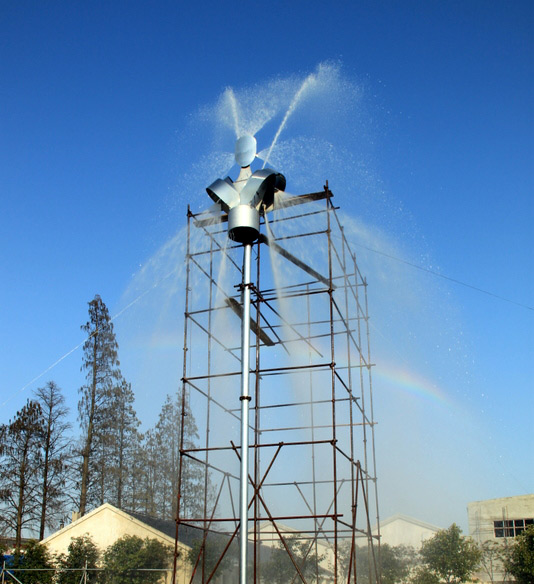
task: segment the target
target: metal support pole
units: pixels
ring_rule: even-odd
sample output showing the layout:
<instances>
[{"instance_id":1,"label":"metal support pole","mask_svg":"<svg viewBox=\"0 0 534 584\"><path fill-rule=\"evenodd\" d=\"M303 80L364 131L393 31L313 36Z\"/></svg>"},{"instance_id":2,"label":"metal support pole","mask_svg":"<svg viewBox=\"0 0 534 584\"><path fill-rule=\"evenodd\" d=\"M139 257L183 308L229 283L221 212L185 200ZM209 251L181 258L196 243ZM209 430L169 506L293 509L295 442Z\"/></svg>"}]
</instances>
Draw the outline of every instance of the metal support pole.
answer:
<instances>
[{"instance_id":1,"label":"metal support pole","mask_svg":"<svg viewBox=\"0 0 534 584\"><path fill-rule=\"evenodd\" d=\"M242 318L241 371L241 461L240 488L240 584L247 584L248 520L248 458L249 422L249 403L251 398L249 394L250 322L251 255L252 244L245 244L243 250L242 298L243 310Z\"/></svg>"}]
</instances>

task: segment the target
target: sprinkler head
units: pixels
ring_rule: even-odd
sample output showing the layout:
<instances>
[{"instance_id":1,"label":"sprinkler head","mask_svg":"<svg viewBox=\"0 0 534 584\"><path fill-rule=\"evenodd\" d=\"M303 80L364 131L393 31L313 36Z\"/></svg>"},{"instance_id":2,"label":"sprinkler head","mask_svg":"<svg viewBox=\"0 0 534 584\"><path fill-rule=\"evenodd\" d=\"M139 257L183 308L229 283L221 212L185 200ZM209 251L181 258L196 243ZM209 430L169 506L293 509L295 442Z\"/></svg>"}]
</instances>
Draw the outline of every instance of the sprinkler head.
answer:
<instances>
[{"instance_id":1,"label":"sprinkler head","mask_svg":"<svg viewBox=\"0 0 534 584\"><path fill-rule=\"evenodd\" d=\"M248 244L253 242L259 237L260 223L260 213L272 208L275 190L284 190L286 182L284 176L270 169L261 169L252 173L248 168L256 155L256 139L250 135L245 135L237 140L235 151L236 162L247 171L242 171L236 184L229 178L215 180L206 190L211 199L220 205L222 210L228 214L228 234L231 239L239 243Z\"/></svg>"}]
</instances>

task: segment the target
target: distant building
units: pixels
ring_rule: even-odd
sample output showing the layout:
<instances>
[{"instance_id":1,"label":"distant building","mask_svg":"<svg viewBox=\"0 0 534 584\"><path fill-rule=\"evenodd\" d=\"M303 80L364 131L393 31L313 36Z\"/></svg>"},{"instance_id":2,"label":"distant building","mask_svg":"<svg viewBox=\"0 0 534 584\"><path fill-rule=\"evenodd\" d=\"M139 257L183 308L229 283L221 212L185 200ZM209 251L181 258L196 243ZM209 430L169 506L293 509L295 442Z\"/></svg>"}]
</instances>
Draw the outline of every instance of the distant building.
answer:
<instances>
[{"instance_id":1,"label":"distant building","mask_svg":"<svg viewBox=\"0 0 534 584\"><path fill-rule=\"evenodd\" d=\"M500 540L517 536L528 526L534 524L534 494L525 495L472 502L468 504L468 512L469 532L472 538L479 543L490 540Z\"/></svg>"},{"instance_id":2,"label":"distant building","mask_svg":"<svg viewBox=\"0 0 534 584\"><path fill-rule=\"evenodd\" d=\"M418 550L424 541L433 537L441 528L402 514L396 514L380 522L381 543L385 543L391 546L395 546L404 545L413 547Z\"/></svg>"},{"instance_id":3,"label":"distant building","mask_svg":"<svg viewBox=\"0 0 534 584\"><path fill-rule=\"evenodd\" d=\"M534 494L485 500L468 503L468 513L469 535L479 544L486 542L496 542L505 545L511 539L521 534L526 527L534 524ZM481 582L502 581L505 576L501 566L497 566L493 575L482 572L476 573Z\"/></svg>"}]
</instances>

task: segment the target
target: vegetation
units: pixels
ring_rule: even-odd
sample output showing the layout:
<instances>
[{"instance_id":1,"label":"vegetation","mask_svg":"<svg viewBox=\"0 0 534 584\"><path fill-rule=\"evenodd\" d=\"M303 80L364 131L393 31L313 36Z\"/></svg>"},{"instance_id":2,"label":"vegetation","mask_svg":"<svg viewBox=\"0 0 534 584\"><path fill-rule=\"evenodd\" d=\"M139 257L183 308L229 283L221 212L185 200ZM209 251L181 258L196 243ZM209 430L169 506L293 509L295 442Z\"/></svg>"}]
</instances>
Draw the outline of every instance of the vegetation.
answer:
<instances>
[{"instance_id":1,"label":"vegetation","mask_svg":"<svg viewBox=\"0 0 534 584\"><path fill-rule=\"evenodd\" d=\"M40 541L44 538L46 527L55 528L64 513L64 506L66 501L65 488L68 470L69 452L69 444L67 435L70 425L67 421L68 410L65 406L65 399L60 389L54 382L50 381L43 387L37 389L35 393L42 412L42 437L41 441L42 461L39 480L40 484L40 503L39 536Z\"/></svg>"},{"instance_id":2,"label":"vegetation","mask_svg":"<svg viewBox=\"0 0 534 584\"><path fill-rule=\"evenodd\" d=\"M261 572L261 580L266 584L286 584L293 581L293 578L297 577L294 581L299 581L297 575L299 570L306 580L311 580L323 572L320 565L323 561L324 557L316 553L313 541L301 540L296 536L285 537L285 542L292 556L290 556L281 541L272 550L269 560L263 566Z\"/></svg>"},{"instance_id":3,"label":"vegetation","mask_svg":"<svg viewBox=\"0 0 534 584\"><path fill-rule=\"evenodd\" d=\"M84 354L82 368L86 373L87 383L80 388L79 418L83 431L81 455L79 512L83 516L86 512L88 503L101 504L106 500L108 450L109 446L108 434L112 426L114 388L120 377L118 355L118 347L108 309L98 294L97 294L89 304L89 321L80 328L88 335L83 347Z\"/></svg>"},{"instance_id":4,"label":"vegetation","mask_svg":"<svg viewBox=\"0 0 534 584\"><path fill-rule=\"evenodd\" d=\"M11 529L15 534L15 549L20 551L23 528L35 526L39 511L39 482L38 477L42 459L42 454L40 446L43 429L42 411L38 402L28 400L27 404L21 409L10 423L0 426L0 502L1 508L0 521L4 529Z\"/></svg>"},{"instance_id":5,"label":"vegetation","mask_svg":"<svg viewBox=\"0 0 534 584\"><path fill-rule=\"evenodd\" d=\"M98 580L97 564L99 557L99 551L89 535L85 535L73 539L68 547L68 552L66 556L61 556L58 560L59 575L58 584L78 584L80 581L80 570L87 569L87 584L95 584Z\"/></svg>"},{"instance_id":6,"label":"vegetation","mask_svg":"<svg viewBox=\"0 0 534 584\"><path fill-rule=\"evenodd\" d=\"M198 516L204 512L201 493L210 488L209 475L203 466L184 457L180 460L180 442L182 438L186 448L193 448L198 438L195 420L186 403L183 417L181 395L166 396L157 423L143 435L139 431L140 422L134 407L134 392L119 370L118 346L108 308L97 294L88 304L88 320L81 328L88 336L83 346L82 369L86 374L86 383L79 391L78 412L81 432L77 438L67 420L69 414L61 388L52 380L35 390L34 395L9 423L0 425L0 527L4 533L12 533L16 540L16 548L20 549L22 537L31 534L43 540L47 530L55 530L63 523L73 509L79 509L81 515L105 502L125 510L142 513L161 519L172 519L176 516L177 492L177 476L181 472L182 505L181 516Z\"/></svg>"},{"instance_id":7,"label":"vegetation","mask_svg":"<svg viewBox=\"0 0 534 584\"><path fill-rule=\"evenodd\" d=\"M227 545L228 541L225 537L211 534L205 543L200 539L194 540L191 545L187 558L195 574L200 574L204 573L206 578L213 572ZM217 575L219 576L238 563L238 548L237 540L234 540L217 567Z\"/></svg>"},{"instance_id":8,"label":"vegetation","mask_svg":"<svg viewBox=\"0 0 534 584\"><path fill-rule=\"evenodd\" d=\"M530 526L516 537L510 548L509 556L505 561L505 565L509 572L519 584L532 584L534 581L534 526Z\"/></svg>"},{"instance_id":9,"label":"vegetation","mask_svg":"<svg viewBox=\"0 0 534 584\"><path fill-rule=\"evenodd\" d=\"M45 546L35 541L30 541L25 548L23 553L16 553L11 567L14 571L14 573L21 584L52 584L54 580L55 570L55 563L53 557Z\"/></svg>"},{"instance_id":10,"label":"vegetation","mask_svg":"<svg viewBox=\"0 0 534 584\"><path fill-rule=\"evenodd\" d=\"M423 543L420 553L422 565L416 572L412 580L413 584L432 584L436 583L459 584L469 581L471 576L478 566L481 558L481 552L475 542L468 538L461 535L461 529L454 523L447 530L441 530L433 537Z\"/></svg>"},{"instance_id":11,"label":"vegetation","mask_svg":"<svg viewBox=\"0 0 534 584\"><path fill-rule=\"evenodd\" d=\"M349 566L353 575L355 563L357 567L357 582L363 584L368 584L376 581L376 571L380 572L382 579L382 584L393 584L404 582L410 571L416 563L416 551L408 546L391 546L385 543L380 546L380 555L375 547L375 553L366 545L356 545L352 561L350 560L351 548L351 541L345 541L339 546L338 556L339 560L338 575L342 582L347 582Z\"/></svg>"},{"instance_id":12,"label":"vegetation","mask_svg":"<svg viewBox=\"0 0 534 584\"><path fill-rule=\"evenodd\" d=\"M491 583L501 582L502 581L506 582L508 579L507 560L509 556L510 548L508 544L508 539L500 540L486 540L480 547L481 553L480 568Z\"/></svg>"},{"instance_id":13,"label":"vegetation","mask_svg":"<svg viewBox=\"0 0 534 584\"><path fill-rule=\"evenodd\" d=\"M162 574L160 570L168 567L172 554L172 550L157 540L147 538L143 540L136 536L126 536L119 539L107 549L104 555L103 568L104 568L103 577L105 584L156 584L161 578Z\"/></svg>"}]
</instances>

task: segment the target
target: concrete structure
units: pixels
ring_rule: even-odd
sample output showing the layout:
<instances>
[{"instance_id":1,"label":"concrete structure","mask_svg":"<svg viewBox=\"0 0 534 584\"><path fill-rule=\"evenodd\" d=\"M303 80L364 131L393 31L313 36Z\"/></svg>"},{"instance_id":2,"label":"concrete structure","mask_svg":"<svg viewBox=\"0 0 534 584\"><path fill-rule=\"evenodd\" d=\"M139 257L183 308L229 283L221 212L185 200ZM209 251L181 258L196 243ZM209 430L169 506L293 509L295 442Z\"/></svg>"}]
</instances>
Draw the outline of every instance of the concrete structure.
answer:
<instances>
[{"instance_id":1,"label":"concrete structure","mask_svg":"<svg viewBox=\"0 0 534 584\"><path fill-rule=\"evenodd\" d=\"M381 543L385 543L391 546L397 546L401 545L410 546L418 550L424 541L434 536L440 529L440 528L408 516L400 514L396 514L380 522Z\"/></svg>"},{"instance_id":2,"label":"concrete structure","mask_svg":"<svg viewBox=\"0 0 534 584\"><path fill-rule=\"evenodd\" d=\"M66 554L70 543L75 538L88 534L101 552L125 535L137 536L143 539L148 538L154 539L174 549L174 534L172 530L174 523L145 518L141 520L139 515L126 513L106 503L47 537L42 542L52 552L56 554ZM185 584L190 580L191 569L187 559L187 553L191 547L179 541L180 554L179 558L176 583ZM167 583L172 581L170 565L164 581Z\"/></svg>"},{"instance_id":3,"label":"concrete structure","mask_svg":"<svg viewBox=\"0 0 534 584\"><path fill-rule=\"evenodd\" d=\"M526 526L534 524L534 494L525 495L472 502L468 504L468 511L469 533L473 539L479 543L490 540L497 540L515 537L521 533Z\"/></svg>"},{"instance_id":4,"label":"concrete structure","mask_svg":"<svg viewBox=\"0 0 534 584\"><path fill-rule=\"evenodd\" d=\"M478 544L491 543L506 545L509 540L517 536L528 526L534 524L534 494L516 496L472 502L468 504L468 514L469 534ZM500 564L477 573L477 577L483 582L503 582L505 575Z\"/></svg>"}]
</instances>

